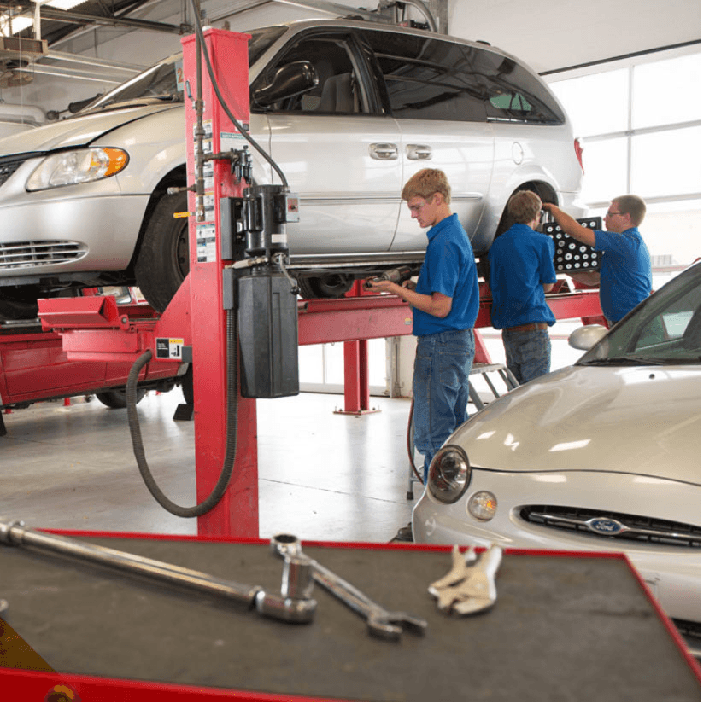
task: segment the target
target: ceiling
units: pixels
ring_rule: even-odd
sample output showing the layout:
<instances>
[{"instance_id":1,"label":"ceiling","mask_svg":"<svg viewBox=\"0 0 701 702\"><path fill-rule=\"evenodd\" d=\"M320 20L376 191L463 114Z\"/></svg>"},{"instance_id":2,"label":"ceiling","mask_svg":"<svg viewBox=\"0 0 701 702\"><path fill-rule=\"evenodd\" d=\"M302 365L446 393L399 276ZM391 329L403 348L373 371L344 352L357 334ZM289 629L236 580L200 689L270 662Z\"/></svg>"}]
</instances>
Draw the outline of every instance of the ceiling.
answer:
<instances>
[{"instance_id":1,"label":"ceiling","mask_svg":"<svg viewBox=\"0 0 701 702\"><path fill-rule=\"evenodd\" d=\"M529 0L423 0L455 37L484 40L519 57L540 73L547 74L569 68L676 46L701 50L701 0ZM128 78L136 68L146 66L179 49L181 36L191 32L193 0L88 0L66 12L41 5L41 35L55 59L39 58L34 64L31 79L26 69L15 86L34 81L34 91L25 92L20 99L40 104L54 102L65 104L70 99L79 99L97 91L94 85L85 84L90 80L114 84ZM307 17L336 15L394 4L389 0L208 0L201 0L207 23L239 30ZM0 56L0 88L13 89L7 70L13 63ZM63 74L82 79L64 88L56 88L56 79ZM407 16L422 22L424 15L411 5L422 0L408 0ZM18 0L12 3L13 11L34 9L33 0ZM67 67L67 59L77 56L91 64ZM6 90L0 96L7 101L14 99ZM32 37L32 29L26 29L22 36Z\"/></svg>"},{"instance_id":2,"label":"ceiling","mask_svg":"<svg viewBox=\"0 0 701 702\"><path fill-rule=\"evenodd\" d=\"M488 41L520 57L538 72L542 73L652 50L695 42L696 50L701 49L701 0L528 0L491 0L479 2L472 0L455 0L451 3L450 32L461 36Z\"/></svg>"}]
</instances>

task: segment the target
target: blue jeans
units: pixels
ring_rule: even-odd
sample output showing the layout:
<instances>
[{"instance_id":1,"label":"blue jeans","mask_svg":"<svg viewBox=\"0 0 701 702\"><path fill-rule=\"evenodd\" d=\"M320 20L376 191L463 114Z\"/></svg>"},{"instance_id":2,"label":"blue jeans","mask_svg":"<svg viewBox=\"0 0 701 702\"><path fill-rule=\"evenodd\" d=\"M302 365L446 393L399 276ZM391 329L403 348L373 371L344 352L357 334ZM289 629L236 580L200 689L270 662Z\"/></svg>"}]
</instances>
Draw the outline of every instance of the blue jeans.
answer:
<instances>
[{"instance_id":1,"label":"blue jeans","mask_svg":"<svg viewBox=\"0 0 701 702\"><path fill-rule=\"evenodd\" d=\"M466 421L469 392L469 376L475 352L474 338L472 329L449 331L418 337L413 379L414 408L413 412L414 434L414 443L417 450L424 455L424 483L427 479L429 466L434 455L454 430Z\"/></svg>"},{"instance_id":2,"label":"blue jeans","mask_svg":"<svg viewBox=\"0 0 701 702\"><path fill-rule=\"evenodd\" d=\"M511 371L520 384L522 384L549 372L551 359L551 347L548 329L525 331L503 329L502 338L506 353L507 368Z\"/></svg>"}]
</instances>

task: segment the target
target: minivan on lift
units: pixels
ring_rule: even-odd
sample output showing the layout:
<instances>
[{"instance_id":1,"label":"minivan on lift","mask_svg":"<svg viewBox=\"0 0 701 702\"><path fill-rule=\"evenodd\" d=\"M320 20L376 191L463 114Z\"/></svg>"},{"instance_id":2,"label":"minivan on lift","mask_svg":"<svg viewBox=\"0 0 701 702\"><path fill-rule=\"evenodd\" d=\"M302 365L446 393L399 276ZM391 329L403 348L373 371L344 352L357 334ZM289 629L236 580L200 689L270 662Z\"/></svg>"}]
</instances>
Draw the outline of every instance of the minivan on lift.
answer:
<instances>
[{"instance_id":1,"label":"minivan on lift","mask_svg":"<svg viewBox=\"0 0 701 702\"><path fill-rule=\"evenodd\" d=\"M427 240L400 201L401 186L416 170L432 166L446 171L453 190L452 204L469 236L476 256L485 254L498 229L507 199L517 189L529 188L578 217L585 213L576 203L582 175L577 146L564 111L540 77L513 56L490 46L415 29L363 21L311 20L253 30L249 44L250 84L250 133L282 169L300 203L301 222L288 225L291 273L298 279L303 297L340 297L357 280L404 263L420 265ZM19 318L35 316L37 298L65 295L85 286L136 284L156 311L163 311L189 270L187 220L172 215L187 210L186 193L169 194L169 190L186 186L186 143L181 58L174 55L101 97L73 117L0 141L0 317ZM278 177L267 160L253 152L253 173L257 184L276 182Z\"/></svg>"}]
</instances>

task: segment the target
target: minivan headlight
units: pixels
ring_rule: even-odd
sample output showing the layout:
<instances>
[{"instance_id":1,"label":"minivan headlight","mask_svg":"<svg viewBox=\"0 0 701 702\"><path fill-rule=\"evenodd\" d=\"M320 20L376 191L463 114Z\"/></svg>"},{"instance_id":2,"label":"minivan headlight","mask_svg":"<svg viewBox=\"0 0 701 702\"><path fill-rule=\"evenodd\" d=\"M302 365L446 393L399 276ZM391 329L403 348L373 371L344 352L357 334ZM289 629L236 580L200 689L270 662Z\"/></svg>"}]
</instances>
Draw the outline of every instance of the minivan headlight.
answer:
<instances>
[{"instance_id":1,"label":"minivan headlight","mask_svg":"<svg viewBox=\"0 0 701 702\"><path fill-rule=\"evenodd\" d=\"M463 449L456 445L448 445L441 448L436 454L431 462L428 485L431 495L440 501L447 504L456 502L465 492L471 480L471 469L468 457Z\"/></svg>"},{"instance_id":2,"label":"minivan headlight","mask_svg":"<svg viewBox=\"0 0 701 702\"><path fill-rule=\"evenodd\" d=\"M121 149L105 147L93 147L57 153L47 157L38 165L30 176L26 184L26 191L38 191L66 185L92 182L115 175L125 168L129 159L127 153Z\"/></svg>"}]
</instances>

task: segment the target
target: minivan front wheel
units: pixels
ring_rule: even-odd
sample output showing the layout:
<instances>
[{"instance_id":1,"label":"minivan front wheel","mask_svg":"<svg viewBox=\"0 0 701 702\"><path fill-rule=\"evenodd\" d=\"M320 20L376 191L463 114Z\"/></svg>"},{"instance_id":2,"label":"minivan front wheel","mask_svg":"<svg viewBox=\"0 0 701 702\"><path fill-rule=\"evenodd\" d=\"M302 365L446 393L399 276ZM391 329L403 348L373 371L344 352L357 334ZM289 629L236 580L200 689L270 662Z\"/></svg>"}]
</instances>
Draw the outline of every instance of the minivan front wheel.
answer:
<instances>
[{"instance_id":1,"label":"minivan front wheel","mask_svg":"<svg viewBox=\"0 0 701 702\"><path fill-rule=\"evenodd\" d=\"M149 304L158 312L164 311L189 272L189 234L187 217L173 217L177 213L183 213L188 211L187 192L183 191L173 195L165 195L158 201L148 221L135 266L136 283Z\"/></svg>"}]
</instances>

